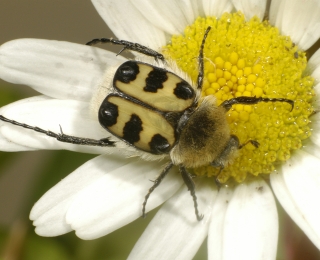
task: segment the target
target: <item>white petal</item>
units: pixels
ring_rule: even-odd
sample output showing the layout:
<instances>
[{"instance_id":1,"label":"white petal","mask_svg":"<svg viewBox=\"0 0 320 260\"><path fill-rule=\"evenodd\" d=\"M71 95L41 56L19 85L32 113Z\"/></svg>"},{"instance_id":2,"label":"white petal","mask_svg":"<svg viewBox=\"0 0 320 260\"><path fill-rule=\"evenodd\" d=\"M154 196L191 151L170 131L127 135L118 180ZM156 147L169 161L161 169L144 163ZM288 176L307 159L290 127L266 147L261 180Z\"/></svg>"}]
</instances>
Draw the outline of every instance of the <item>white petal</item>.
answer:
<instances>
[{"instance_id":1,"label":"white petal","mask_svg":"<svg viewBox=\"0 0 320 260\"><path fill-rule=\"evenodd\" d=\"M103 19L116 36L120 39L134 42L139 43L152 49L157 50L161 47L165 45L166 41L164 32L152 25L130 1L131 0L121 0L123 1L111 0L107 1L103 0L92 0L92 2L98 12Z\"/></svg>"},{"instance_id":2,"label":"white petal","mask_svg":"<svg viewBox=\"0 0 320 260\"><path fill-rule=\"evenodd\" d=\"M264 19L267 2L266 0L232 0L232 2L236 9L244 13L245 16L247 20L251 19L254 15L255 16L259 17L262 21L263 17Z\"/></svg>"},{"instance_id":3,"label":"white petal","mask_svg":"<svg viewBox=\"0 0 320 260\"><path fill-rule=\"evenodd\" d=\"M310 140L310 138L306 140L303 143L303 148L302 146L301 150L307 152L309 154L311 154L316 157L320 159L320 146L314 143Z\"/></svg>"},{"instance_id":4,"label":"white petal","mask_svg":"<svg viewBox=\"0 0 320 260\"><path fill-rule=\"evenodd\" d=\"M196 18L200 16L205 16L205 14L203 6L203 0L192 0L191 2L193 11Z\"/></svg>"},{"instance_id":5,"label":"white petal","mask_svg":"<svg viewBox=\"0 0 320 260\"><path fill-rule=\"evenodd\" d=\"M277 27L280 28L282 27L283 21L282 16L283 18L284 7L286 0L278 0L276 1L272 1L269 12L269 19L272 24Z\"/></svg>"},{"instance_id":6,"label":"white petal","mask_svg":"<svg viewBox=\"0 0 320 260\"><path fill-rule=\"evenodd\" d=\"M36 231L39 235L46 236L55 236L63 234L72 230L70 225L65 221L66 214L72 202L78 193L80 191L95 181L98 180L107 174L113 174L113 172L124 165L132 163L132 159L125 160L117 154L105 155L97 157L89 161L74 171L43 195L39 201L33 207L30 214L30 219L33 220L36 227Z\"/></svg>"},{"instance_id":7,"label":"white petal","mask_svg":"<svg viewBox=\"0 0 320 260\"><path fill-rule=\"evenodd\" d=\"M270 15L270 22L274 25L279 28L282 34L290 36L294 43L298 44L301 49L306 50L312 46L319 38L320 34L320 1L318 0L300 1L302 0L279 0L271 2Z\"/></svg>"},{"instance_id":8,"label":"white petal","mask_svg":"<svg viewBox=\"0 0 320 260\"><path fill-rule=\"evenodd\" d=\"M272 187L279 201L290 216L305 233L318 249L320 249L320 224L319 220L320 216L320 208L317 206L320 195L320 177L319 173L320 161L319 159L303 151L295 151L295 154L283 165L280 173L271 175L271 181Z\"/></svg>"},{"instance_id":9,"label":"white petal","mask_svg":"<svg viewBox=\"0 0 320 260\"><path fill-rule=\"evenodd\" d=\"M58 236L72 231L72 228L66 223L65 218L66 213L73 198L73 196L67 196L63 197L54 195L50 197L57 202L49 204L44 205L42 198L36 203L32 210L30 214L30 219L33 220L33 224L35 227L35 231L38 235L48 237ZM47 211L36 217L33 216L33 212L37 213L37 209L42 209L46 207ZM71 187L67 187L66 191L67 190L71 190Z\"/></svg>"},{"instance_id":10,"label":"white petal","mask_svg":"<svg viewBox=\"0 0 320 260\"><path fill-rule=\"evenodd\" d=\"M319 147L320 147L320 117L317 112L317 114L313 115L312 118L312 122L311 127L312 125L313 132L310 138L310 139L313 143ZM320 85L319 86L320 88ZM319 88L318 89L319 91Z\"/></svg>"},{"instance_id":11,"label":"white petal","mask_svg":"<svg viewBox=\"0 0 320 260\"><path fill-rule=\"evenodd\" d=\"M146 162L134 159L128 164L117 169L93 182L80 192L72 203L66 217L68 222L76 232L77 236L83 239L94 239L105 235L133 221L141 216L142 203L149 189L153 184L149 180L154 180L159 174L163 167L163 162ZM174 194L182 184L182 180L174 168L168 174L161 184L151 195L147 204L147 211L148 211L158 206ZM94 170L103 173L108 169L107 162L106 165Z\"/></svg>"},{"instance_id":12,"label":"white petal","mask_svg":"<svg viewBox=\"0 0 320 260\"><path fill-rule=\"evenodd\" d=\"M184 187L174 196L163 205L142 235L129 255L129 259L192 259L205 238L207 234L208 227L214 201L217 195L217 189L210 184L206 179L207 183L202 182L197 188L196 193L199 203L199 211L204 214L204 219L199 222L196 218L194 212L194 208L191 196L186 187Z\"/></svg>"},{"instance_id":13,"label":"white petal","mask_svg":"<svg viewBox=\"0 0 320 260\"><path fill-rule=\"evenodd\" d=\"M0 133L0 150L6 152L10 152L25 151L29 151L36 150L29 147L27 147L20 145L16 144L8 140L3 136Z\"/></svg>"},{"instance_id":14,"label":"white petal","mask_svg":"<svg viewBox=\"0 0 320 260\"><path fill-rule=\"evenodd\" d=\"M308 69L311 74L311 76L315 78L318 83L320 82L320 49L318 49L312 56L308 62Z\"/></svg>"},{"instance_id":15,"label":"white petal","mask_svg":"<svg viewBox=\"0 0 320 260\"><path fill-rule=\"evenodd\" d=\"M51 100L51 98L44 95L38 95L40 96L35 96L31 98L27 98L16 101L0 108L0 113L1 115L7 111L11 109L15 106L19 106L30 103L30 102L34 102L45 101ZM1 121L0 122L0 126L2 126L6 124L5 122Z\"/></svg>"},{"instance_id":16,"label":"white petal","mask_svg":"<svg viewBox=\"0 0 320 260\"><path fill-rule=\"evenodd\" d=\"M131 0L132 4L142 13L142 15L154 25L167 33L173 35L182 34L186 26L194 22L195 18L194 13L192 9L192 5L190 0L161 0L163 1L153 0L146 1L144 0Z\"/></svg>"},{"instance_id":17,"label":"white petal","mask_svg":"<svg viewBox=\"0 0 320 260\"><path fill-rule=\"evenodd\" d=\"M198 1L190 0L175 0L176 4L177 2L178 7L183 13L187 22L186 26L187 26L194 22L195 20L198 16L201 11ZM169 1L167 0L167 3L170 4L174 1ZM183 30L182 32L184 32L184 27Z\"/></svg>"},{"instance_id":18,"label":"white petal","mask_svg":"<svg viewBox=\"0 0 320 260\"><path fill-rule=\"evenodd\" d=\"M320 66L317 67L313 70L311 75L315 80L316 83L320 83ZM320 86L319 84L318 84L317 88L318 86L318 90ZM318 91L317 95L319 92L320 94L320 91Z\"/></svg>"},{"instance_id":19,"label":"white petal","mask_svg":"<svg viewBox=\"0 0 320 260\"><path fill-rule=\"evenodd\" d=\"M311 57L309 61L308 62L308 73L310 73L313 78L314 78L317 85L314 88L314 89L316 93L316 98L318 98L320 93L320 49L318 49ZM319 102L317 102L318 107L317 108L318 110L319 104Z\"/></svg>"},{"instance_id":20,"label":"white petal","mask_svg":"<svg viewBox=\"0 0 320 260\"><path fill-rule=\"evenodd\" d=\"M27 151L31 151L36 149L29 147L17 144L14 142L5 138L6 137L1 134L1 129L2 127L7 125L8 123L1 121L0 122L0 150L3 151L8 152ZM18 104L22 105L21 104L30 102L30 100L28 99L24 99L0 108L0 115L2 115L6 112L5 111L9 109L13 106ZM43 100L48 100L48 97L44 96L39 96L32 98L36 101Z\"/></svg>"},{"instance_id":21,"label":"white petal","mask_svg":"<svg viewBox=\"0 0 320 260\"><path fill-rule=\"evenodd\" d=\"M126 59L111 52L83 45L57 41L30 39L22 39L8 42L0 46L0 77L8 82L28 85L42 93L55 98L70 99L89 101L92 95L93 90L102 78L108 66L114 66L125 61Z\"/></svg>"},{"instance_id":22,"label":"white petal","mask_svg":"<svg viewBox=\"0 0 320 260\"><path fill-rule=\"evenodd\" d=\"M233 195L234 189L229 187L222 187L219 192L214 204L212 212L212 217L208 233L208 259L223 259L223 243L226 242L222 239L224 236L224 223L227 209L230 201Z\"/></svg>"},{"instance_id":23,"label":"white petal","mask_svg":"<svg viewBox=\"0 0 320 260\"><path fill-rule=\"evenodd\" d=\"M320 126L320 114L318 113L313 114L310 118L311 122L311 125L312 129L316 126ZM313 131L316 132L318 131Z\"/></svg>"},{"instance_id":24,"label":"white petal","mask_svg":"<svg viewBox=\"0 0 320 260\"><path fill-rule=\"evenodd\" d=\"M213 227L210 227L209 236L222 235L221 241L218 245L223 249L217 249L217 255L214 250L216 245L212 244L208 244L208 248L213 247L209 252L209 259L250 259L254 260L261 259L275 259L277 247L278 227L278 218L275 200L269 186L261 178L251 182L242 184L237 186L227 207L226 213L222 212L221 214L225 214L222 233L220 228L219 234L212 233L218 229L213 216L212 223ZM218 238L209 240L208 242L215 242ZM216 219L220 225L221 218ZM223 195L228 199L229 195ZM227 204L225 200L221 204ZM225 211L225 205L221 208ZM221 255L218 254L220 251Z\"/></svg>"},{"instance_id":25,"label":"white petal","mask_svg":"<svg viewBox=\"0 0 320 260\"><path fill-rule=\"evenodd\" d=\"M318 98L320 93L320 79L318 84L314 86L315 96L314 101L313 99L314 103L314 107L316 110L317 112L319 109L320 105L319 101L320 101ZM318 79L315 80L318 81Z\"/></svg>"},{"instance_id":26,"label":"white petal","mask_svg":"<svg viewBox=\"0 0 320 260\"><path fill-rule=\"evenodd\" d=\"M107 138L110 134L102 128L97 120L92 119L89 113L89 104L85 102L70 100L59 100L46 98L43 100L36 97L26 99L22 102L15 102L1 109L1 113L6 117L13 120L33 126L39 127L45 130L50 130L56 133L60 133L60 126L65 134L75 136L96 139ZM6 139L15 143L35 149L65 149L74 151L78 151L90 153L106 153L114 148L88 146L71 144L60 142L53 138L43 134L7 123L4 123L0 129L1 133Z\"/></svg>"},{"instance_id":27,"label":"white petal","mask_svg":"<svg viewBox=\"0 0 320 260\"><path fill-rule=\"evenodd\" d=\"M233 8L233 5L230 0L203 0L203 5L204 11L206 16L215 16L219 18L224 12L231 12Z\"/></svg>"}]
</instances>

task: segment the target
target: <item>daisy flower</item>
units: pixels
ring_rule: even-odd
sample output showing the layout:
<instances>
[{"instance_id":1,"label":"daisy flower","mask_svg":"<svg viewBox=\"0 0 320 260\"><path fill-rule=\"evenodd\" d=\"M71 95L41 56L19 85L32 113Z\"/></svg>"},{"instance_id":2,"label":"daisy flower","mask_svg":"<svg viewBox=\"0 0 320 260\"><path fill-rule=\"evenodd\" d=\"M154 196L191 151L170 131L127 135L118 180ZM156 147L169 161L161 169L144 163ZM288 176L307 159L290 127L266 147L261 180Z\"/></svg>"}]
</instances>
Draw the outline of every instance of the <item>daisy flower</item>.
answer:
<instances>
[{"instance_id":1,"label":"daisy flower","mask_svg":"<svg viewBox=\"0 0 320 260\"><path fill-rule=\"evenodd\" d=\"M204 48L204 63L205 73L202 96L215 95L218 104L235 97L243 96L294 99L294 109L282 102L232 106L226 116L232 133L243 143L250 139L260 142L259 149L250 144L240 149L237 157L219 173L218 169L208 166L193 169L193 173L199 177L195 179L199 211L205 216L201 222L197 221L190 195L176 169L172 169L160 185L151 195L147 205L147 212L163 204L132 250L129 259L192 259L205 238L208 237L208 259L275 259L277 250L278 222L276 199L315 245L320 249L320 212L316 198L320 196L319 118L317 111L318 82L320 71L320 51L316 52L308 62L305 53L320 37L320 1L285 0L271 1L270 7L264 0L204 0L200 1L91 0L98 12L119 39L141 44L164 54L173 70L186 75L196 82L199 73L197 59L202 39L206 29L211 26ZM43 149L63 149L100 155L81 166L48 191L33 207L30 217L36 227L36 232L42 236L58 236L74 230L81 239L93 239L106 235L140 217L143 198L151 185L149 180L155 179L164 166L165 161L145 161L134 156L136 152L124 144L116 148L75 145L61 142L37 132L1 122L0 135L0 148L4 151L23 151ZM3 44L0 48L0 77L9 82L29 85L44 95L21 100L1 108L0 114L16 121L60 133L59 124L65 134L95 139L111 137L98 123L97 110L108 92L108 88L117 67L128 60L120 55L90 46L48 40L20 39ZM133 52L137 59L151 63L155 61L138 53ZM223 185L219 191L214 182L215 175Z\"/></svg>"}]
</instances>

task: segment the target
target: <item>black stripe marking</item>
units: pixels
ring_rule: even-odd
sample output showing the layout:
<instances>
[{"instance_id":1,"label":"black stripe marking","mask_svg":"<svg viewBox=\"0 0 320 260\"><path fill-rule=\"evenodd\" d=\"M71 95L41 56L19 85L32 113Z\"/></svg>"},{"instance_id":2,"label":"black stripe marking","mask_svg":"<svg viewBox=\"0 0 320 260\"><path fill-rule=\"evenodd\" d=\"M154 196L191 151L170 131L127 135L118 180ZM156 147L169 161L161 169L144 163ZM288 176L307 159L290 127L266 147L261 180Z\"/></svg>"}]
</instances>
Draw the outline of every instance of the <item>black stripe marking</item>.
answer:
<instances>
[{"instance_id":1,"label":"black stripe marking","mask_svg":"<svg viewBox=\"0 0 320 260\"><path fill-rule=\"evenodd\" d=\"M171 148L169 143L168 140L161 135L159 134L157 134L153 136L151 141L149 144L151 152L155 154L160 154L167 153L169 152Z\"/></svg>"},{"instance_id":2,"label":"black stripe marking","mask_svg":"<svg viewBox=\"0 0 320 260\"><path fill-rule=\"evenodd\" d=\"M174 93L176 97L180 99L187 100L193 98L194 98L195 94L194 90L193 90L187 82L183 81L176 84L176 88L174 89Z\"/></svg>"},{"instance_id":3,"label":"black stripe marking","mask_svg":"<svg viewBox=\"0 0 320 260\"><path fill-rule=\"evenodd\" d=\"M139 67L137 63L137 62L132 61L128 61L124 63L117 69L117 70L114 77L114 80L118 80L124 83L130 83L130 82L135 80L140 71L139 72Z\"/></svg>"},{"instance_id":4,"label":"black stripe marking","mask_svg":"<svg viewBox=\"0 0 320 260\"><path fill-rule=\"evenodd\" d=\"M126 123L123 129L123 139L132 144L140 140L140 132L143 130L141 118L135 114L132 114L130 120L127 122Z\"/></svg>"},{"instance_id":5,"label":"black stripe marking","mask_svg":"<svg viewBox=\"0 0 320 260\"><path fill-rule=\"evenodd\" d=\"M106 98L100 107L99 112L99 121L102 126L106 128L106 127L110 127L117 123L117 119L119 114L118 107L118 106L114 104L109 102Z\"/></svg>"},{"instance_id":6,"label":"black stripe marking","mask_svg":"<svg viewBox=\"0 0 320 260\"><path fill-rule=\"evenodd\" d=\"M149 73L147 78L146 79L146 86L144 87L144 91L149 92L156 93L158 89L162 89L163 88L163 84L168 78L167 71L157 68L153 68L153 70Z\"/></svg>"}]
</instances>

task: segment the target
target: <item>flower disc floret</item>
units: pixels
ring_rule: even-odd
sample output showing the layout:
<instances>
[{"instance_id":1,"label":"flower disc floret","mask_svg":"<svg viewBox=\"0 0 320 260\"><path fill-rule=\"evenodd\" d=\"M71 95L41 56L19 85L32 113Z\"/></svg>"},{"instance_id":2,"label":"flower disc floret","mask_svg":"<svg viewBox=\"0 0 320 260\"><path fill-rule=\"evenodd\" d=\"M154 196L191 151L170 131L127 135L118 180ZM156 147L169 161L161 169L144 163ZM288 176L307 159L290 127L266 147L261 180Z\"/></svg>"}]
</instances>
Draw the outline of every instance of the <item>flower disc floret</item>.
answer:
<instances>
[{"instance_id":1,"label":"flower disc floret","mask_svg":"<svg viewBox=\"0 0 320 260\"><path fill-rule=\"evenodd\" d=\"M259 103L255 105L234 105L226 115L230 126L231 134L238 136L241 144L249 140L257 140L261 147L257 148L250 144L243 147L236 158L225 168L219 176L219 181L223 183L232 177L238 182L242 181L250 174L256 176L260 174L268 174L273 171L277 162L288 160L292 152L302 146L302 141L311 135L309 116L313 113L312 100L314 93L313 87L314 81L312 77L304 74L307 63L306 54L297 47L288 36L282 36L276 28L271 26L268 21L262 21L254 16L250 21L246 21L242 12L230 14L226 12L219 20L215 17L198 18L194 23L185 29L184 35L173 36L170 44L164 48L165 54L176 62L180 68L196 81L198 74L197 58L204 33L207 27L211 25L212 29L207 38L204 49L204 58L205 76L202 95L214 95L217 99L217 106L226 100L241 96L290 99L294 101L294 109L287 103L280 102ZM210 166L193 169L196 175L216 176L220 170Z\"/></svg>"}]
</instances>

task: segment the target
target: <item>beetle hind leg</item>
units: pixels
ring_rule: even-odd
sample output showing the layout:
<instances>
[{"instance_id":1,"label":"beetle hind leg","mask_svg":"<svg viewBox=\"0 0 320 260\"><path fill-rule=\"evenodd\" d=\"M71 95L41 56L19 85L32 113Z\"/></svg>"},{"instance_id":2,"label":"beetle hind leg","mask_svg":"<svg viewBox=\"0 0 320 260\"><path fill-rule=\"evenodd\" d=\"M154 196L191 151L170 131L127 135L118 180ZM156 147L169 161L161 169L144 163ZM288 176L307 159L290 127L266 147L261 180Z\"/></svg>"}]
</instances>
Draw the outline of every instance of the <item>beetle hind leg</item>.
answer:
<instances>
[{"instance_id":1,"label":"beetle hind leg","mask_svg":"<svg viewBox=\"0 0 320 260\"><path fill-rule=\"evenodd\" d=\"M145 197L145 199L142 205L142 217L145 218L146 214L146 205L149 198L152 192L157 188L168 173L172 167L173 165L173 163L171 161L164 169L161 173L153 182L154 183L152 187L149 190Z\"/></svg>"},{"instance_id":2,"label":"beetle hind leg","mask_svg":"<svg viewBox=\"0 0 320 260\"><path fill-rule=\"evenodd\" d=\"M115 142L108 139L110 138L104 138L99 140L97 139L86 138L73 136L64 134L60 125L60 133L58 134L48 130L45 130L41 128L35 126L31 126L27 124L21 123L14 120L9 119L1 115L0 116L0 120L11 124L41 133L53 138L61 142L69 143L73 144L82 145L94 146L107 147L115 147Z\"/></svg>"},{"instance_id":3,"label":"beetle hind leg","mask_svg":"<svg viewBox=\"0 0 320 260\"><path fill-rule=\"evenodd\" d=\"M240 144L238 137L234 135L231 135L230 138L221 154L212 162L211 161L211 166L216 167L214 168L219 168L219 171L217 175L216 174L215 182L218 188L219 191L221 187L221 183L219 180L219 176L227 163L230 156L230 154L232 154L238 150L243 148L245 146L250 143L257 149L260 145L259 141L254 140L249 140L242 144Z\"/></svg>"},{"instance_id":4,"label":"beetle hind leg","mask_svg":"<svg viewBox=\"0 0 320 260\"><path fill-rule=\"evenodd\" d=\"M179 169L181 174L181 175L193 199L195 211L196 216L198 221L200 221L203 219L204 215L200 214L198 208L197 197L195 193L195 185L192 179L193 178L191 174L182 166L181 165Z\"/></svg>"}]
</instances>

